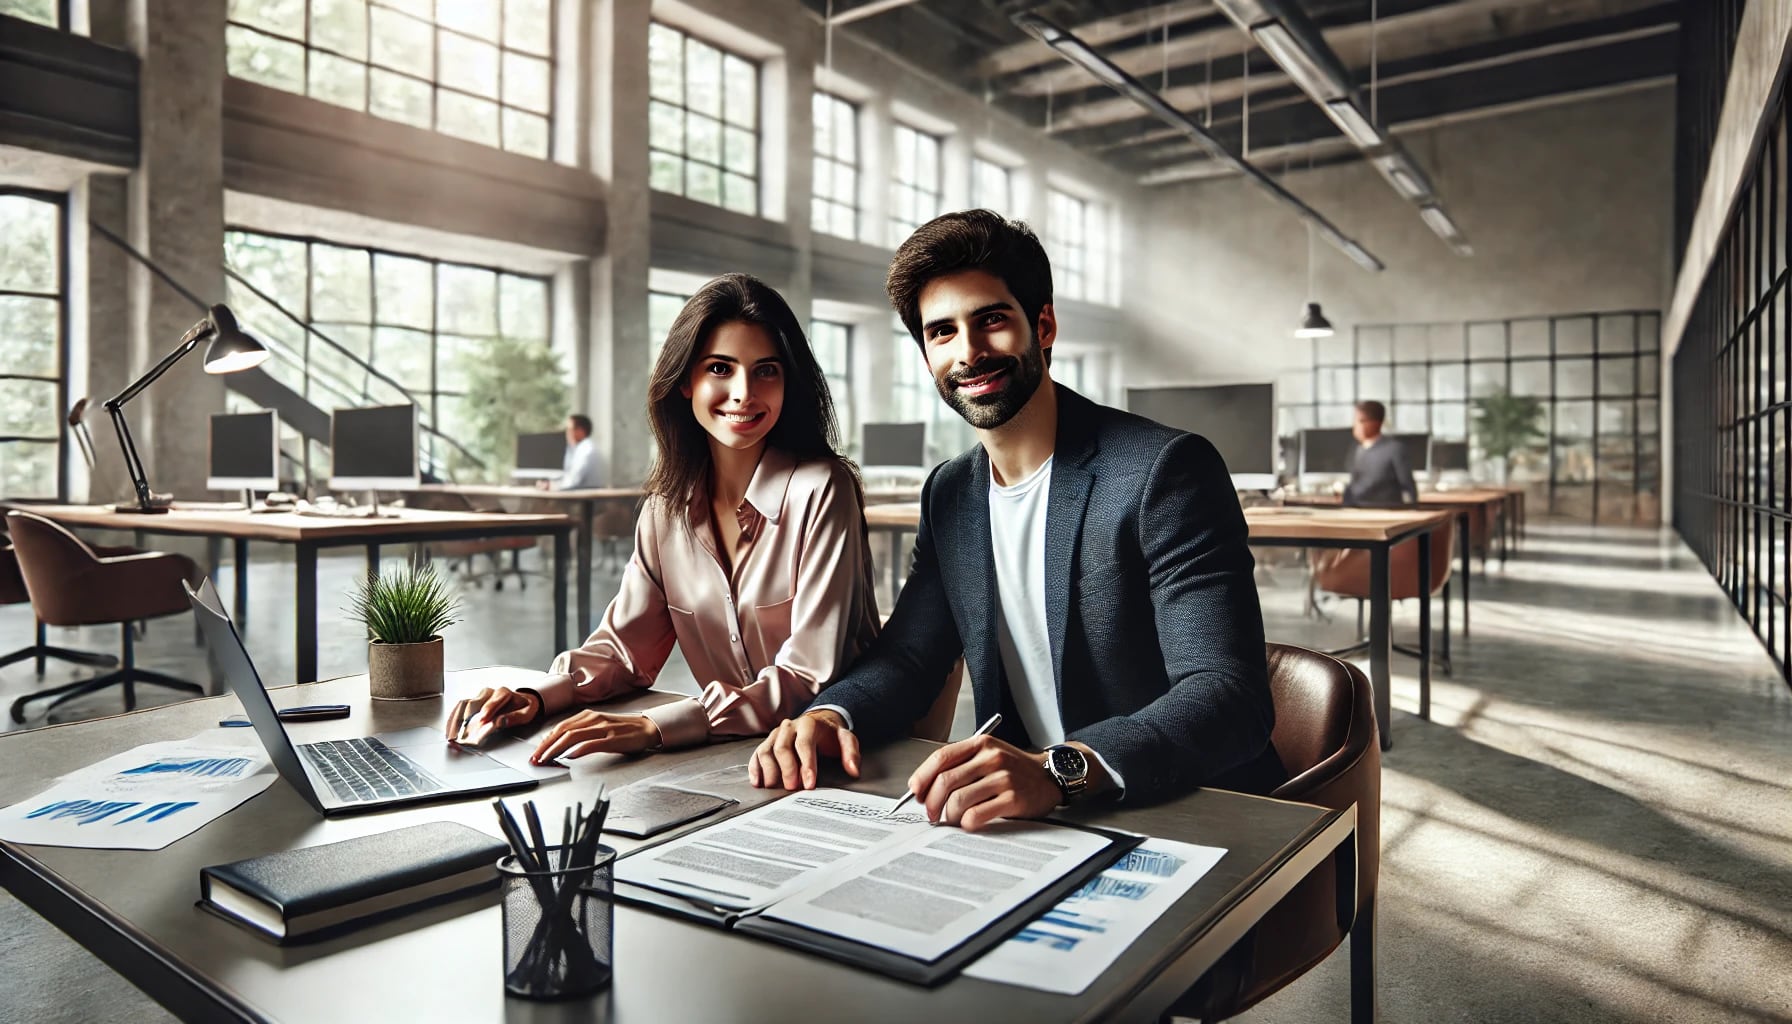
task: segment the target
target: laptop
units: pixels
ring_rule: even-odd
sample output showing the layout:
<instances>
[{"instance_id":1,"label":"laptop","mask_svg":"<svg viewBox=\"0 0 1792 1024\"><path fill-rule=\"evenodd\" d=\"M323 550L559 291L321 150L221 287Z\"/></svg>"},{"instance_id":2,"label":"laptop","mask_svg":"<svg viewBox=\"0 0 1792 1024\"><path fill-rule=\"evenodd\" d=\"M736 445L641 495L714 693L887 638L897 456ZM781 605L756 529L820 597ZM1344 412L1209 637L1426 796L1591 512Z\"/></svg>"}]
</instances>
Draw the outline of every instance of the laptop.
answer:
<instances>
[{"instance_id":1,"label":"laptop","mask_svg":"<svg viewBox=\"0 0 1792 1024\"><path fill-rule=\"evenodd\" d=\"M212 582L207 578L197 591L183 583L209 647L281 776L324 816L354 814L431 801L534 787L537 780L499 762L477 749L449 744L436 729L417 729L362 738L293 744Z\"/></svg>"}]
</instances>

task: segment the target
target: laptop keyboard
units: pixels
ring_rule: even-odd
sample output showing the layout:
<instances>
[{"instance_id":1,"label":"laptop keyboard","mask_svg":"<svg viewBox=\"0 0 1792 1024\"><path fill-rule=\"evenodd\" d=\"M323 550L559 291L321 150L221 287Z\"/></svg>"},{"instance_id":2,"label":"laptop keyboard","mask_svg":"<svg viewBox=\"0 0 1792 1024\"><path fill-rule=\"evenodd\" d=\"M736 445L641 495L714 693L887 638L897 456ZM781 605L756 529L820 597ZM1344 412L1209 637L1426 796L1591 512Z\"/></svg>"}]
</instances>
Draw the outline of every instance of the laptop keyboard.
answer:
<instances>
[{"instance_id":1,"label":"laptop keyboard","mask_svg":"<svg viewBox=\"0 0 1792 1024\"><path fill-rule=\"evenodd\" d=\"M446 785L421 770L416 764L376 739L358 738L305 744L300 749L327 782L340 800L354 803L443 791Z\"/></svg>"}]
</instances>

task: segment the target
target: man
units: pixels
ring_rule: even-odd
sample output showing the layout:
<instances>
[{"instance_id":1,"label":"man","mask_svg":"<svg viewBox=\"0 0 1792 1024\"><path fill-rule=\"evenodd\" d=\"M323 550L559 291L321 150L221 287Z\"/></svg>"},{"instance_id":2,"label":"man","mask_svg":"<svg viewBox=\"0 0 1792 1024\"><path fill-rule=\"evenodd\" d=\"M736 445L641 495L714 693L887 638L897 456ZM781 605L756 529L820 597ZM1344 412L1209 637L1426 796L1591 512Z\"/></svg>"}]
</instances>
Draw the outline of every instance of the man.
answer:
<instances>
[{"instance_id":1,"label":"man","mask_svg":"<svg viewBox=\"0 0 1792 1024\"><path fill-rule=\"evenodd\" d=\"M757 749L748 770L755 785L812 788L822 757L840 757L848 774L858 773L860 744L896 740L927 711L961 652L973 682L977 717L1004 716L996 732L937 750L909 780L931 820L977 829L1000 817L1037 817L1066 802L1107 794L1148 801L1211 784L1264 792L1285 776L1268 742L1273 721L1261 620L1244 520L1223 461L1208 441L1089 401L1052 381L1047 365L1056 330L1049 262L1034 233L985 209L948 214L921 227L900 247L886 286L946 402L975 428L980 445L933 470L925 487L910 578L885 629L874 646L802 715L779 726Z\"/></svg>"},{"instance_id":2,"label":"man","mask_svg":"<svg viewBox=\"0 0 1792 1024\"><path fill-rule=\"evenodd\" d=\"M563 461L563 475L550 483L553 490L572 490L604 487L604 477L602 459L591 436L593 425L589 417L583 414L573 413L568 416L565 428L567 448Z\"/></svg>"},{"instance_id":3,"label":"man","mask_svg":"<svg viewBox=\"0 0 1792 1024\"><path fill-rule=\"evenodd\" d=\"M1363 401L1356 405L1352 434L1360 445L1353 453L1350 479L1343 496L1345 506L1384 506L1416 503L1417 491L1403 445L1382 432L1386 416L1385 405L1376 401Z\"/></svg>"}]
</instances>

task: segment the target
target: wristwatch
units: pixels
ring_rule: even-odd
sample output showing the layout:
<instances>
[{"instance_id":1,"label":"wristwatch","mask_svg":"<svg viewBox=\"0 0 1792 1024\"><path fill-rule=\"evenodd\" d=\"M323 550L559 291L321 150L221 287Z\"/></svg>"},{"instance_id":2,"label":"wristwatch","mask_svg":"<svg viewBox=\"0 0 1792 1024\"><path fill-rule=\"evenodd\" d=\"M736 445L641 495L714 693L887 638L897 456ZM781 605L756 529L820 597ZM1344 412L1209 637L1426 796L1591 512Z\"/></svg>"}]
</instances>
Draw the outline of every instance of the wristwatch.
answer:
<instances>
[{"instance_id":1,"label":"wristwatch","mask_svg":"<svg viewBox=\"0 0 1792 1024\"><path fill-rule=\"evenodd\" d=\"M1081 750L1069 745L1057 745L1046 748L1044 764L1045 769L1059 787L1063 796L1063 803L1072 803L1083 794L1088 782L1088 760Z\"/></svg>"}]
</instances>

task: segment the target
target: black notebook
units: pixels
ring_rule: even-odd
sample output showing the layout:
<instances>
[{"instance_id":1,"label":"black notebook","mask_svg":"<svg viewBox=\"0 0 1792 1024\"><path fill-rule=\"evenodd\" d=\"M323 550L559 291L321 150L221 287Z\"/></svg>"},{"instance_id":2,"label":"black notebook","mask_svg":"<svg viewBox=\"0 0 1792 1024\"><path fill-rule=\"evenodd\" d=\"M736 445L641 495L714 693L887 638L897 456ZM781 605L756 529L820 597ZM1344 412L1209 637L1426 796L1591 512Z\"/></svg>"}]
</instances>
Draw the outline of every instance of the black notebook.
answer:
<instances>
[{"instance_id":1,"label":"black notebook","mask_svg":"<svg viewBox=\"0 0 1792 1024\"><path fill-rule=\"evenodd\" d=\"M886 818L895 800L842 790L824 789L796 794L635 851L616 862L615 890L618 900L649 906L920 984L939 984L1077 889L1142 840L1137 836L1054 822L1002 821L979 833L929 824L916 807Z\"/></svg>"},{"instance_id":2,"label":"black notebook","mask_svg":"<svg viewBox=\"0 0 1792 1024\"><path fill-rule=\"evenodd\" d=\"M201 907L282 943L334 934L383 918L431 905L495 884L497 860L509 850L504 842L461 824L438 822L317 846L293 850L201 869Z\"/></svg>"}]
</instances>

